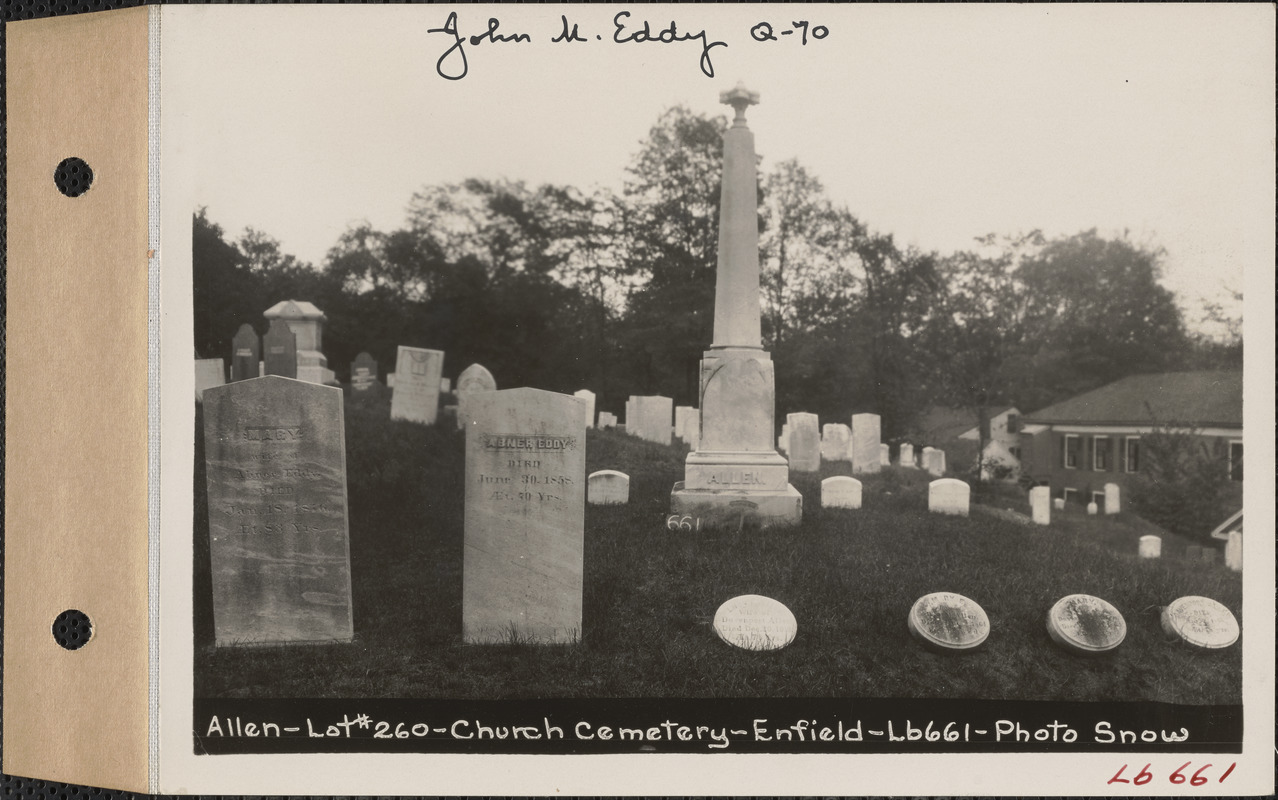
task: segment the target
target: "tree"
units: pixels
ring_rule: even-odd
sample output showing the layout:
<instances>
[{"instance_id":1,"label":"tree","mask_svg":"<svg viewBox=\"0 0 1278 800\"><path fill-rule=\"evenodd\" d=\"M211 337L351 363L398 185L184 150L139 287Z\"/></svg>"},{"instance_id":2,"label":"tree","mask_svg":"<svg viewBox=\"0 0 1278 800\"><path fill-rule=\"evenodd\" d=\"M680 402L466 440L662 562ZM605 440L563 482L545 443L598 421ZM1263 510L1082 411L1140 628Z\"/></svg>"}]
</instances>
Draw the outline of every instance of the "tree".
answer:
<instances>
[{"instance_id":1,"label":"tree","mask_svg":"<svg viewBox=\"0 0 1278 800\"><path fill-rule=\"evenodd\" d=\"M1215 451L1210 439L1203 437L1199 429L1173 422L1159 423L1152 432L1141 436L1141 469L1130 481L1130 495L1132 508L1143 517L1168 530L1195 538L1205 538L1214 527L1229 514L1227 500L1231 496L1227 454Z\"/></svg>"}]
</instances>

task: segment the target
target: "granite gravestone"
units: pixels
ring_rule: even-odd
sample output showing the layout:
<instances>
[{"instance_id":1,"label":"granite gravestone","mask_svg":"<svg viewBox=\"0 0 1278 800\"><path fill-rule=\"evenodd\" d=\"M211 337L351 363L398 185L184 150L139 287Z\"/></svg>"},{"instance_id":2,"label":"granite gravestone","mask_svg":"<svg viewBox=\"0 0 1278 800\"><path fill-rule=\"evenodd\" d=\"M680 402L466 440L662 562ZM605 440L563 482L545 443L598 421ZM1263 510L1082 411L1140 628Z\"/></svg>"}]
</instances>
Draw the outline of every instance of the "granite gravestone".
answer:
<instances>
[{"instance_id":1,"label":"granite gravestone","mask_svg":"<svg viewBox=\"0 0 1278 800\"><path fill-rule=\"evenodd\" d=\"M931 649L942 651L965 651L977 648L987 639L990 632L990 624L986 614L979 604L965 596L949 592L935 592L919 598L912 607L907 618L907 627L913 635Z\"/></svg>"},{"instance_id":2,"label":"granite gravestone","mask_svg":"<svg viewBox=\"0 0 1278 800\"><path fill-rule=\"evenodd\" d=\"M1050 638L1063 648L1079 654L1092 655L1111 652L1121 644L1126 634L1126 624L1121 614L1114 606L1099 598L1084 594L1074 594L1062 598L1048 611L1047 626Z\"/></svg>"},{"instance_id":3,"label":"granite gravestone","mask_svg":"<svg viewBox=\"0 0 1278 800\"><path fill-rule=\"evenodd\" d=\"M816 414L802 412L787 414L787 422L789 426L788 449L789 466L792 471L811 472L819 471L821 462L819 420Z\"/></svg>"},{"instance_id":4,"label":"granite gravestone","mask_svg":"<svg viewBox=\"0 0 1278 800\"><path fill-rule=\"evenodd\" d=\"M263 350L264 374L290 378L297 378L297 349L296 336L286 321L277 318L271 320L269 328L263 339Z\"/></svg>"},{"instance_id":5,"label":"granite gravestone","mask_svg":"<svg viewBox=\"0 0 1278 800\"><path fill-rule=\"evenodd\" d=\"M880 415L872 413L854 414L851 419L851 457L853 473L877 473L880 469L881 420Z\"/></svg>"},{"instance_id":6,"label":"granite gravestone","mask_svg":"<svg viewBox=\"0 0 1278 800\"><path fill-rule=\"evenodd\" d=\"M360 352L352 363L351 368L351 386L353 391L366 391L371 388L373 384L377 382L378 374L378 363L366 352Z\"/></svg>"},{"instance_id":7,"label":"granite gravestone","mask_svg":"<svg viewBox=\"0 0 1278 800\"><path fill-rule=\"evenodd\" d=\"M443 351L399 346L394 377L390 416L392 420L400 419L426 424L434 424L437 417L440 379L444 358Z\"/></svg>"},{"instance_id":8,"label":"granite gravestone","mask_svg":"<svg viewBox=\"0 0 1278 800\"><path fill-rule=\"evenodd\" d=\"M630 478L626 473L614 470L600 470L590 474L587 479L587 502L592 505L601 505L624 504L628 503Z\"/></svg>"},{"instance_id":9,"label":"granite gravestone","mask_svg":"<svg viewBox=\"0 0 1278 800\"><path fill-rule=\"evenodd\" d=\"M478 393L495 391L497 387L495 380L488 369L477 363L469 366L458 376L456 387L453 393L457 400L456 417L456 422L458 429L463 429L469 420L467 406L468 398Z\"/></svg>"},{"instance_id":10,"label":"granite gravestone","mask_svg":"<svg viewBox=\"0 0 1278 800\"><path fill-rule=\"evenodd\" d=\"M572 643L580 638L582 613L584 515L586 495L584 402L571 396L527 388L473 393L468 399L470 421L466 428L463 592L463 639L469 643Z\"/></svg>"},{"instance_id":11,"label":"granite gravestone","mask_svg":"<svg viewBox=\"0 0 1278 800\"><path fill-rule=\"evenodd\" d=\"M195 394L197 400L201 400L207 389L225 385L224 363L221 358L216 359L196 359L195 364Z\"/></svg>"},{"instance_id":12,"label":"granite gravestone","mask_svg":"<svg viewBox=\"0 0 1278 800\"><path fill-rule=\"evenodd\" d=\"M862 497L863 489L861 481L848 476L833 476L825 479L821 482L821 500L823 508L836 508L859 509L862 505Z\"/></svg>"},{"instance_id":13,"label":"granite gravestone","mask_svg":"<svg viewBox=\"0 0 1278 800\"><path fill-rule=\"evenodd\" d=\"M1037 486L1030 488L1029 497L1032 519L1035 524L1042 525L1050 525L1051 507L1050 486Z\"/></svg>"},{"instance_id":14,"label":"granite gravestone","mask_svg":"<svg viewBox=\"0 0 1278 800\"><path fill-rule=\"evenodd\" d=\"M261 344L259 336L250 324L243 323L233 338L232 347L231 376L229 381L234 382L259 377L259 370L261 359Z\"/></svg>"},{"instance_id":15,"label":"granite gravestone","mask_svg":"<svg viewBox=\"0 0 1278 800\"><path fill-rule=\"evenodd\" d=\"M969 515L970 487L966 483L960 480L951 478L942 478L932 481L929 485L928 500L929 512L936 513L965 516Z\"/></svg>"},{"instance_id":16,"label":"granite gravestone","mask_svg":"<svg viewBox=\"0 0 1278 800\"><path fill-rule=\"evenodd\" d=\"M750 650L773 650L783 648L792 642L797 633L797 621L793 614L785 605L774 599L758 595L741 595L724 602L717 610L713 619L713 627L716 633L723 641L740 648Z\"/></svg>"},{"instance_id":17,"label":"granite gravestone","mask_svg":"<svg viewBox=\"0 0 1278 800\"><path fill-rule=\"evenodd\" d=\"M594 428L596 394L589 390L583 389L574 393L574 396L582 400L586 403L585 422L587 428Z\"/></svg>"},{"instance_id":18,"label":"granite gravestone","mask_svg":"<svg viewBox=\"0 0 1278 800\"><path fill-rule=\"evenodd\" d=\"M207 390L204 403L204 429L215 637L217 645L349 642L353 638L342 390L270 375Z\"/></svg>"}]
</instances>

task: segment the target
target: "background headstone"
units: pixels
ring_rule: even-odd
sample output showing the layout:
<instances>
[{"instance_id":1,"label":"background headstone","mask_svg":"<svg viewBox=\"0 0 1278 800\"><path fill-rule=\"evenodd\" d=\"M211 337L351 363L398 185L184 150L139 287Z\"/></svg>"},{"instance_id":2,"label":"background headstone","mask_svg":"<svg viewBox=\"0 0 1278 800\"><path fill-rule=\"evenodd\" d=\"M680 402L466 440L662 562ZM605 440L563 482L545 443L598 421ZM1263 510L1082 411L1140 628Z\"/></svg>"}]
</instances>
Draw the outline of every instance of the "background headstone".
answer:
<instances>
[{"instance_id":1,"label":"background headstone","mask_svg":"<svg viewBox=\"0 0 1278 800\"><path fill-rule=\"evenodd\" d=\"M264 374L292 378L297 378L297 349L296 336L285 321L279 318L270 320L270 326L263 339L263 358L265 370Z\"/></svg>"},{"instance_id":2,"label":"background headstone","mask_svg":"<svg viewBox=\"0 0 1278 800\"><path fill-rule=\"evenodd\" d=\"M873 413L862 413L851 416L851 453L852 469L854 474L863 472L876 473L880 471L881 461L880 453L881 435L881 416Z\"/></svg>"},{"instance_id":3,"label":"background headstone","mask_svg":"<svg viewBox=\"0 0 1278 800\"><path fill-rule=\"evenodd\" d=\"M458 429L463 428L469 420L467 406L468 398L478 393L495 391L497 387L495 380L488 369L477 363L469 366L458 376L456 387L453 393L457 400L456 422Z\"/></svg>"},{"instance_id":4,"label":"background headstone","mask_svg":"<svg viewBox=\"0 0 1278 800\"><path fill-rule=\"evenodd\" d=\"M890 456L890 445L881 442L879 450L879 461L881 467L887 467L891 465Z\"/></svg>"},{"instance_id":5,"label":"background headstone","mask_svg":"<svg viewBox=\"0 0 1278 800\"><path fill-rule=\"evenodd\" d=\"M250 324L243 323L233 338L232 347L231 374L230 381L234 382L259 377L259 371L261 359L261 344L259 336Z\"/></svg>"},{"instance_id":6,"label":"background headstone","mask_svg":"<svg viewBox=\"0 0 1278 800\"><path fill-rule=\"evenodd\" d=\"M717 610L713 619L713 627L717 635L728 644L747 650L771 650L783 648L792 642L797 632L797 621L792 613L785 605L774 599L758 595L741 595L724 602Z\"/></svg>"},{"instance_id":7,"label":"background headstone","mask_svg":"<svg viewBox=\"0 0 1278 800\"><path fill-rule=\"evenodd\" d=\"M1101 598L1083 594L1065 596L1049 610L1047 627L1050 637L1058 644L1067 649L1080 654L1099 654L1111 651L1118 647L1125 638L1126 632L1125 620L1116 608Z\"/></svg>"},{"instance_id":8,"label":"background headstone","mask_svg":"<svg viewBox=\"0 0 1278 800\"><path fill-rule=\"evenodd\" d=\"M915 466L914 461L914 449L912 444L906 443L902 443L899 448L899 466L911 468Z\"/></svg>"},{"instance_id":9,"label":"background headstone","mask_svg":"<svg viewBox=\"0 0 1278 800\"><path fill-rule=\"evenodd\" d=\"M787 422L782 424L781 432L778 438L778 451L781 453L788 453L789 447L789 423Z\"/></svg>"},{"instance_id":10,"label":"background headstone","mask_svg":"<svg viewBox=\"0 0 1278 800\"><path fill-rule=\"evenodd\" d=\"M1088 503L1087 508L1087 514L1091 516L1097 515L1098 511L1098 506L1096 502L1093 501Z\"/></svg>"},{"instance_id":11,"label":"background headstone","mask_svg":"<svg viewBox=\"0 0 1278 800\"><path fill-rule=\"evenodd\" d=\"M327 368L327 358L322 352L322 339L323 325L326 320L324 313L313 304L307 301L283 300L268 309L262 315L273 324L278 320L284 322L295 335L295 345L296 377L300 380L321 384L335 384L334 373Z\"/></svg>"},{"instance_id":12,"label":"background headstone","mask_svg":"<svg viewBox=\"0 0 1278 800\"><path fill-rule=\"evenodd\" d=\"M395 372L391 372L386 375L386 383L388 388L393 389L395 385Z\"/></svg>"},{"instance_id":13,"label":"background headstone","mask_svg":"<svg viewBox=\"0 0 1278 800\"><path fill-rule=\"evenodd\" d=\"M615 428L617 425L617 419L615 415L609 412L600 411L598 417L598 428L602 429L609 428Z\"/></svg>"},{"instance_id":14,"label":"background headstone","mask_svg":"<svg viewBox=\"0 0 1278 800\"><path fill-rule=\"evenodd\" d=\"M204 393L207 389L225 385L224 361L218 357L217 359L195 359L195 393L197 400L202 399Z\"/></svg>"},{"instance_id":15,"label":"background headstone","mask_svg":"<svg viewBox=\"0 0 1278 800\"><path fill-rule=\"evenodd\" d=\"M821 461L819 424L818 415L811 413L800 412L786 415L789 428L788 447L789 468L793 471L812 472L819 472Z\"/></svg>"},{"instance_id":16,"label":"background headstone","mask_svg":"<svg viewBox=\"0 0 1278 800\"><path fill-rule=\"evenodd\" d=\"M630 402L633 419L627 418L627 432L644 440L666 445L671 445L673 406L672 398L661 396L633 396Z\"/></svg>"},{"instance_id":17,"label":"background headstone","mask_svg":"<svg viewBox=\"0 0 1278 800\"><path fill-rule=\"evenodd\" d=\"M1050 486L1035 486L1030 489L1029 494L1032 521L1036 524L1049 526L1051 514Z\"/></svg>"},{"instance_id":18,"label":"background headstone","mask_svg":"<svg viewBox=\"0 0 1278 800\"><path fill-rule=\"evenodd\" d=\"M584 520L586 494L584 413L579 398L525 387L501 391L477 392L470 395L466 436L463 589L463 639L470 643L502 643L514 640L536 643L571 643L581 636Z\"/></svg>"},{"instance_id":19,"label":"background headstone","mask_svg":"<svg viewBox=\"0 0 1278 800\"><path fill-rule=\"evenodd\" d=\"M1053 507L1055 510L1062 511L1065 509L1065 498L1053 498Z\"/></svg>"},{"instance_id":20,"label":"background headstone","mask_svg":"<svg viewBox=\"0 0 1278 800\"><path fill-rule=\"evenodd\" d=\"M1120 487L1114 482L1104 484L1104 491L1105 495L1104 504L1104 513L1108 515L1120 513L1121 508L1120 493Z\"/></svg>"},{"instance_id":21,"label":"background headstone","mask_svg":"<svg viewBox=\"0 0 1278 800\"><path fill-rule=\"evenodd\" d=\"M969 515L970 488L968 484L960 480L952 478L940 478L929 483L928 500L929 512L936 513L965 516Z\"/></svg>"},{"instance_id":22,"label":"background headstone","mask_svg":"<svg viewBox=\"0 0 1278 800\"><path fill-rule=\"evenodd\" d=\"M1138 553L1141 558L1159 558L1161 554L1161 539L1159 536L1150 534L1139 537Z\"/></svg>"},{"instance_id":23,"label":"background headstone","mask_svg":"<svg viewBox=\"0 0 1278 800\"><path fill-rule=\"evenodd\" d=\"M700 417L695 408L692 413L685 422L684 429L684 441L694 451L698 449L700 441Z\"/></svg>"},{"instance_id":24,"label":"background headstone","mask_svg":"<svg viewBox=\"0 0 1278 800\"><path fill-rule=\"evenodd\" d=\"M826 423L822 428L821 452L823 461L849 461L851 457L851 430L849 426L838 423Z\"/></svg>"},{"instance_id":25,"label":"background headstone","mask_svg":"<svg viewBox=\"0 0 1278 800\"><path fill-rule=\"evenodd\" d=\"M367 391L378 379L378 363L366 352L360 352L352 363L351 368L351 386L353 391Z\"/></svg>"},{"instance_id":26,"label":"background headstone","mask_svg":"<svg viewBox=\"0 0 1278 800\"><path fill-rule=\"evenodd\" d=\"M1239 571L1243 570L1243 534L1237 531L1229 532L1224 552L1225 554L1224 562L1227 567L1232 570Z\"/></svg>"},{"instance_id":27,"label":"background headstone","mask_svg":"<svg viewBox=\"0 0 1278 800\"><path fill-rule=\"evenodd\" d=\"M582 400L586 403L585 418L586 428L594 428L595 412L595 406L596 396L594 392L586 389L581 389L574 393L574 396Z\"/></svg>"},{"instance_id":28,"label":"background headstone","mask_svg":"<svg viewBox=\"0 0 1278 800\"><path fill-rule=\"evenodd\" d=\"M434 424L438 414L440 375L443 367L444 353L436 350L399 346L393 383L388 381L393 388L390 415L392 420L398 419L427 424Z\"/></svg>"},{"instance_id":29,"label":"background headstone","mask_svg":"<svg viewBox=\"0 0 1278 800\"><path fill-rule=\"evenodd\" d=\"M628 474L615 470L600 470L590 474L587 479L587 502L592 505L626 504L629 500L629 488L630 480Z\"/></svg>"},{"instance_id":30,"label":"background headstone","mask_svg":"<svg viewBox=\"0 0 1278 800\"><path fill-rule=\"evenodd\" d=\"M687 429L688 421L696 415L696 409L690 406L676 406L674 409L674 435L685 442L688 441Z\"/></svg>"},{"instance_id":31,"label":"background headstone","mask_svg":"<svg viewBox=\"0 0 1278 800\"><path fill-rule=\"evenodd\" d=\"M351 641L353 637L342 390L270 375L208 390L203 401L215 637L218 645Z\"/></svg>"},{"instance_id":32,"label":"background headstone","mask_svg":"<svg viewBox=\"0 0 1278 800\"><path fill-rule=\"evenodd\" d=\"M848 476L832 476L821 481L821 500L823 508L837 508L860 509L862 505L862 482L856 479Z\"/></svg>"},{"instance_id":33,"label":"background headstone","mask_svg":"<svg viewBox=\"0 0 1278 800\"><path fill-rule=\"evenodd\" d=\"M445 377L441 378L440 387L440 392L445 394L451 392L451 380Z\"/></svg>"}]
</instances>

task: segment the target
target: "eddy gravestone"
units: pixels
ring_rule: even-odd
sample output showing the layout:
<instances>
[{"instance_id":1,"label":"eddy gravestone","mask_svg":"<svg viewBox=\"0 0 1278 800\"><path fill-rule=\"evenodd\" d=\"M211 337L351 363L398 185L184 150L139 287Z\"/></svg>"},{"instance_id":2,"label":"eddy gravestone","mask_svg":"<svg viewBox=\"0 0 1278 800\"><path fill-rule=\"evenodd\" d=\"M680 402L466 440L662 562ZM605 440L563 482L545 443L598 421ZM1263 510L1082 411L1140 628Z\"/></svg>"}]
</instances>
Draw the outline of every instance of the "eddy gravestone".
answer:
<instances>
[{"instance_id":1,"label":"eddy gravestone","mask_svg":"<svg viewBox=\"0 0 1278 800\"><path fill-rule=\"evenodd\" d=\"M347 642L353 639L342 390L269 375L208 390L204 399L204 429L215 637L217 645Z\"/></svg>"},{"instance_id":2,"label":"eddy gravestone","mask_svg":"<svg viewBox=\"0 0 1278 800\"><path fill-rule=\"evenodd\" d=\"M581 635L585 498L585 432L583 402L571 396L528 388L474 393L467 401L469 422L466 431L463 591L463 639L469 643L574 643Z\"/></svg>"}]
</instances>

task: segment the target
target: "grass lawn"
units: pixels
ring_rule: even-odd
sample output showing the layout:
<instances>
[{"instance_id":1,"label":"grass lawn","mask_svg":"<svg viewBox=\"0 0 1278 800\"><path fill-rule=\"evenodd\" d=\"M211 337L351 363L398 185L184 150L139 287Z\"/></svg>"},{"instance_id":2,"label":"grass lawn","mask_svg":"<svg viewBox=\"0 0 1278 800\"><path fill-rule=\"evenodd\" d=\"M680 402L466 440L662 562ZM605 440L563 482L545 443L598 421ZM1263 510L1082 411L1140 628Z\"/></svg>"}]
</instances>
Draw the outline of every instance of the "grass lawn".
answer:
<instances>
[{"instance_id":1,"label":"grass lawn","mask_svg":"<svg viewBox=\"0 0 1278 800\"><path fill-rule=\"evenodd\" d=\"M857 511L820 509L820 478L850 472L845 462L824 466L822 474L791 473L792 482L804 496L804 522L794 529L684 532L666 530L671 486L683 477L683 448L655 446L612 431L589 431L586 470L618 469L631 475L630 505L586 508L583 636L577 646L465 646L460 642L463 534L463 435L453 429L388 421L389 398L379 384L370 397L346 403L349 505L356 641L344 645L214 649L203 462L197 426L195 545L196 697L383 697L483 699L554 697L869 697L1240 703L1241 645L1209 653L1166 640L1159 623L1159 607L1190 593L1219 600L1241 619L1241 578L1236 572L1180 558L1187 543L1131 515L1089 517L1080 509L1054 513L1048 529L1027 525L1005 510L1029 514L1027 499L1014 487L980 492L969 518L933 516L926 511L927 474L895 468L864 479L864 508ZM906 615L917 597L936 590L962 593L982 604L992 624L989 640L976 652L955 655L927 652L907 632ZM1052 644L1045 630L1045 613L1058 598L1071 593L1096 594L1116 606L1127 620L1127 638L1115 653L1098 659L1069 655ZM793 610L800 627L793 645L776 652L747 652L721 643L709 624L718 606L732 596L752 593L774 597ZM1137 558L1137 537L1151 531L1164 536L1163 559Z\"/></svg>"}]
</instances>

